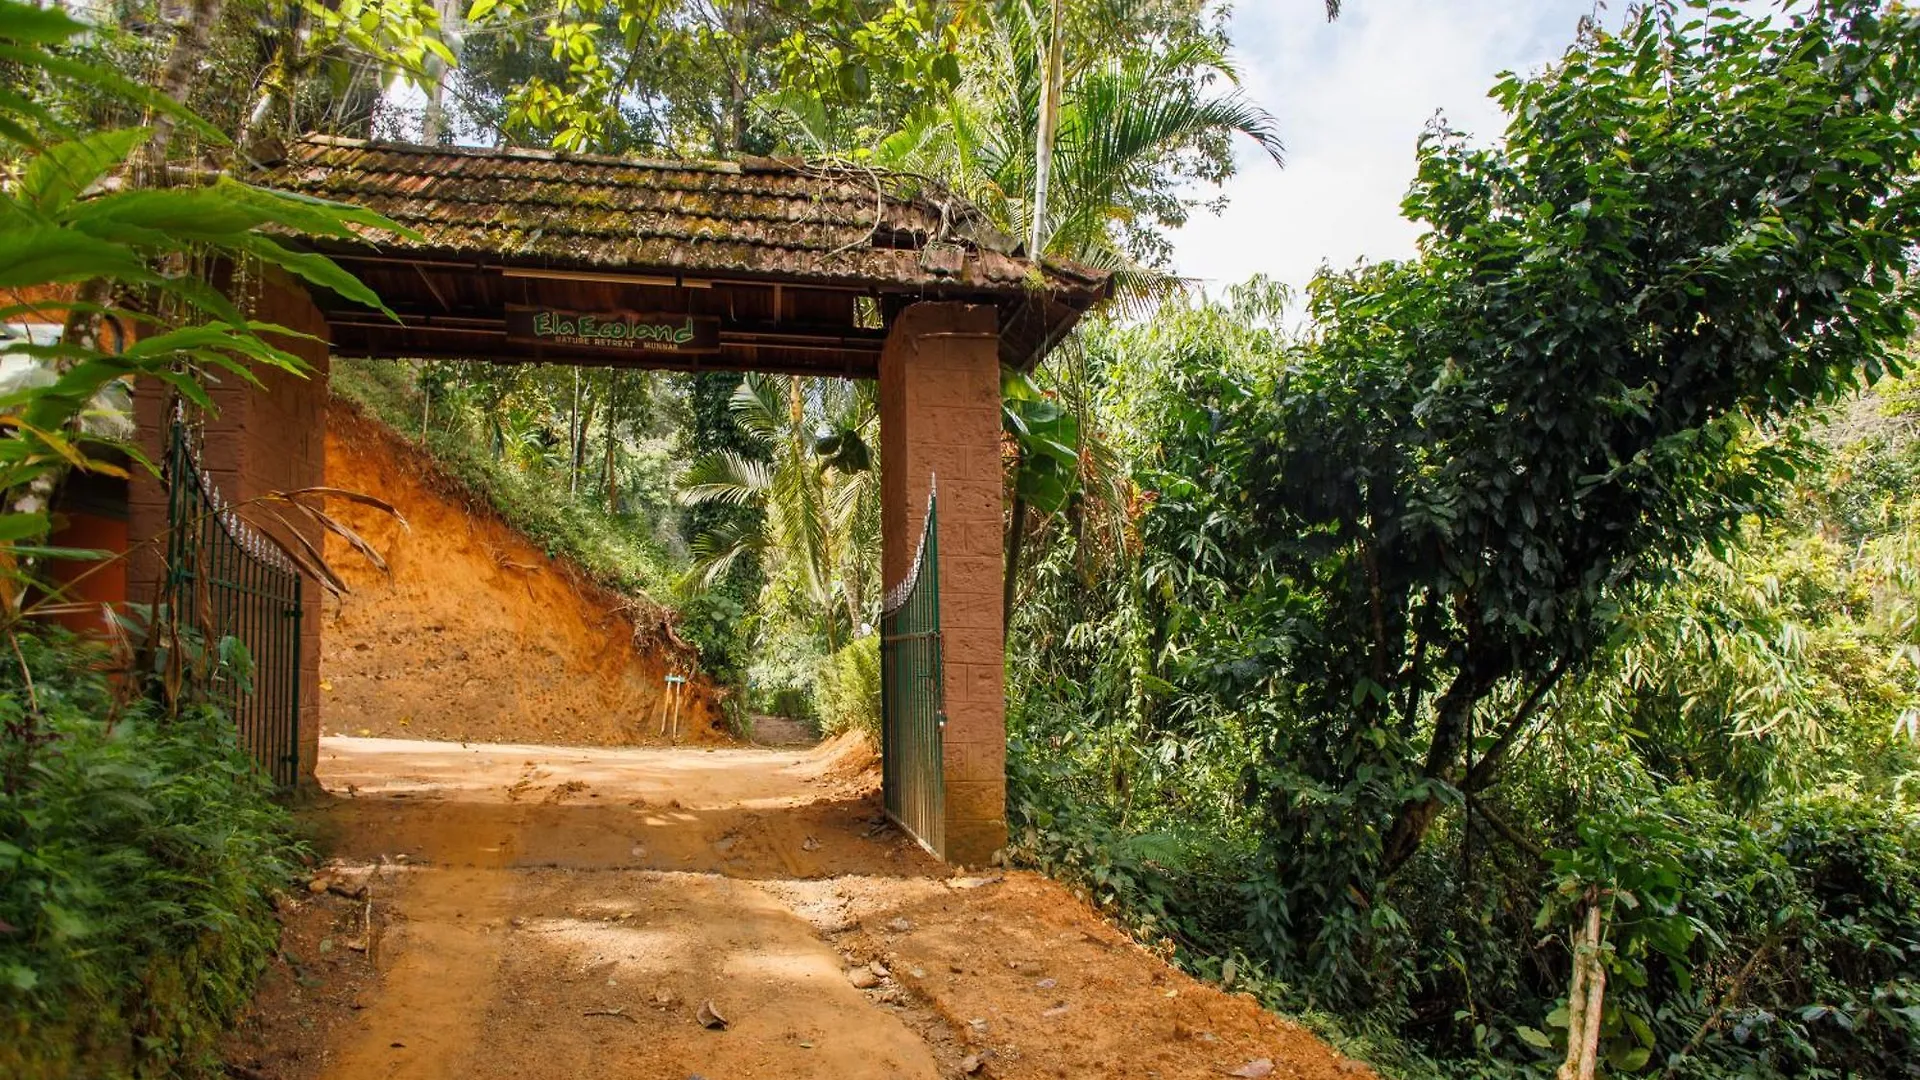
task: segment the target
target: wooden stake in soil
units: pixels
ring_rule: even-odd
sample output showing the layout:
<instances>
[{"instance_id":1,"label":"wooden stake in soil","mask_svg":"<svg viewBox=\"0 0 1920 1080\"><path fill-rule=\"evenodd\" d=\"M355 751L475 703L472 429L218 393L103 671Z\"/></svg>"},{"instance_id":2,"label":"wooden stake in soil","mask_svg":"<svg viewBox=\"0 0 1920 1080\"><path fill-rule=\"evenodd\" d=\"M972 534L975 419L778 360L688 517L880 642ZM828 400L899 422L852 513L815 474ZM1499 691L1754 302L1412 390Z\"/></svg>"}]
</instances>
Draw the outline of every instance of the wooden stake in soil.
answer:
<instances>
[{"instance_id":1,"label":"wooden stake in soil","mask_svg":"<svg viewBox=\"0 0 1920 1080\"><path fill-rule=\"evenodd\" d=\"M664 738L668 737L670 729L673 741L677 742L679 731L679 719L681 702L688 679L678 674L668 674L665 679L665 691L661 698L661 721L659 735Z\"/></svg>"}]
</instances>

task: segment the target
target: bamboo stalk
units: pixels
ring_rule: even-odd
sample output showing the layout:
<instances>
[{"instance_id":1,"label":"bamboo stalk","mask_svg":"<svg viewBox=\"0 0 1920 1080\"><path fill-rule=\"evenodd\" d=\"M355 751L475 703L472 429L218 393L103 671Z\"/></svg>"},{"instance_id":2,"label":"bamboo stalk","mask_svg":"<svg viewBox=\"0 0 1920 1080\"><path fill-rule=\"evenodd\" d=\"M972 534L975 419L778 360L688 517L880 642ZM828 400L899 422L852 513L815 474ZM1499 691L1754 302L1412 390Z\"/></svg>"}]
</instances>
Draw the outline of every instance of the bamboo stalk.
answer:
<instances>
[{"instance_id":1,"label":"bamboo stalk","mask_svg":"<svg viewBox=\"0 0 1920 1080\"><path fill-rule=\"evenodd\" d=\"M1568 1036L1566 1057L1556 1073L1556 1080L1595 1080L1598 1046L1604 1006L1605 970L1600 960L1602 915L1597 895L1590 895L1583 929L1575 944L1574 959L1568 1003Z\"/></svg>"}]
</instances>

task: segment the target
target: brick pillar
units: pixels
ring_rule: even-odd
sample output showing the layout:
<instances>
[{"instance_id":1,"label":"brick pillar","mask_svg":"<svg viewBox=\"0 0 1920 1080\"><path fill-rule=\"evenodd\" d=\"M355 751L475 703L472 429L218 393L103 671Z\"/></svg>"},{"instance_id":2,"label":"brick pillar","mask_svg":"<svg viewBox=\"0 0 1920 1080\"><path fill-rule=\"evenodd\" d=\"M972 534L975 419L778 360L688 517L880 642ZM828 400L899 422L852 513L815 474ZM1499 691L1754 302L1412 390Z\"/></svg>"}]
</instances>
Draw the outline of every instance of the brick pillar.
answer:
<instances>
[{"instance_id":1,"label":"brick pillar","mask_svg":"<svg viewBox=\"0 0 1920 1080\"><path fill-rule=\"evenodd\" d=\"M882 431L884 584L889 588L909 573L924 520L930 478L937 476L939 515L939 592L947 724L943 735L946 860L959 865L982 865L1006 842L1002 502L998 333L994 309L955 303L921 303L904 310L891 328L880 363L879 392Z\"/></svg>"},{"instance_id":2,"label":"brick pillar","mask_svg":"<svg viewBox=\"0 0 1920 1080\"><path fill-rule=\"evenodd\" d=\"M319 486L324 483L324 432L329 362L326 320L302 286L278 271L261 271L265 275L249 313L256 319L315 336L316 340L267 337L271 342L302 359L311 368L304 376L256 367L257 388L224 371L207 388L217 410L205 417L203 461L215 484L230 501L239 502L270 491ZM312 786L319 730L320 587L303 578L298 774L302 788ZM166 491L157 477L138 470L129 486L128 539L136 544L165 532ZM137 387L134 406L138 442L158 465L163 458L170 423L168 387L148 380ZM147 545L128 559L128 597L138 603L157 601L162 580L164 545ZM301 531L317 549L323 542L323 531L309 522Z\"/></svg>"}]
</instances>

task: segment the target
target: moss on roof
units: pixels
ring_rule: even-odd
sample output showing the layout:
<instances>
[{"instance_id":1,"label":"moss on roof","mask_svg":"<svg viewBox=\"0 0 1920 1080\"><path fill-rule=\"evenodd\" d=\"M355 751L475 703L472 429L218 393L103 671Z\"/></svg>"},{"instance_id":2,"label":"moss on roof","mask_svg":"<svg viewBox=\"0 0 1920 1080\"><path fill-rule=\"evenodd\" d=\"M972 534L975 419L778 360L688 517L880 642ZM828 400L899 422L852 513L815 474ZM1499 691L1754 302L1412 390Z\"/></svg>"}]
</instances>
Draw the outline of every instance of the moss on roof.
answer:
<instances>
[{"instance_id":1,"label":"moss on roof","mask_svg":"<svg viewBox=\"0 0 1920 1080\"><path fill-rule=\"evenodd\" d=\"M654 270L860 284L878 288L925 288L1002 293L1040 288L1087 303L1105 292L1107 277L1101 272L1050 261L1038 266L966 204L907 179L861 169L765 159L725 162L641 160L523 150L432 147L309 136L291 145L283 159L252 179L266 186L363 205L419 232L419 241L374 233L365 238L388 254L607 270ZM930 244L940 257L921 257Z\"/></svg>"}]
</instances>

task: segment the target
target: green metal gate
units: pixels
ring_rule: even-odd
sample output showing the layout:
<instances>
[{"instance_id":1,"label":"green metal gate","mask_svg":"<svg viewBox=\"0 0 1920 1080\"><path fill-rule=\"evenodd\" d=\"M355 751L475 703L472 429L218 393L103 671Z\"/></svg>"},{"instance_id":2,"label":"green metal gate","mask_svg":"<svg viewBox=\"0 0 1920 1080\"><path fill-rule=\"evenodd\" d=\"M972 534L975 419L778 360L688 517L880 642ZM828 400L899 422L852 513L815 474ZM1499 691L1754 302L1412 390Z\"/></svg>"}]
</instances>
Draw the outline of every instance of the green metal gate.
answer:
<instances>
[{"instance_id":1,"label":"green metal gate","mask_svg":"<svg viewBox=\"0 0 1920 1080\"><path fill-rule=\"evenodd\" d=\"M233 510L201 466L184 423L174 423L165 462L169 528L164 602L183 629L192 628L205 649L218 650L229 637L243 644L252 663L250 672L223 665L214 666L209 693L232 710L243 745L277 785L290 788L297 781L300 698L301 582L293 563Z\"/></svg>"},{"instance_id":2,"label":"green metal gate","mask_svg":"<svg viewBox=\"0 0 1920 1080\"><path fill-rule=\"evenodd\" d=\"M924 530L910 574L889 593L882 619L883 773L885 809L889 816L936 855L944 853L944 794L942 733L945 723L939 607L936 498L930 493Z\"/></svg>"}]
</instances>

